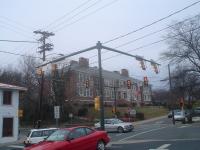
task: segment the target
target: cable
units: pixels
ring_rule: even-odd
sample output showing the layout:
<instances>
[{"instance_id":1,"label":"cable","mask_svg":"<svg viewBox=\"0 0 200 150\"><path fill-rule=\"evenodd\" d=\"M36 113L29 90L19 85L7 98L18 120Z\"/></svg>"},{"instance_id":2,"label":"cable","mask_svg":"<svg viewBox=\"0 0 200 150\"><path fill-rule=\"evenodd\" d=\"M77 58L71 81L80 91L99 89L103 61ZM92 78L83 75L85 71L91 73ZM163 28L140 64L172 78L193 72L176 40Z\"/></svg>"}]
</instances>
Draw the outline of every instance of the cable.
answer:
<instances>
[{"instance_id":1,"label":"cable","mask_svg":"<svg viewBox=\"0 0 200 150\"><path fill-rule=\"evenodd\" d=\"M18 22L10 19L6 17L2 16L0 16L0 18L4 18L3 19L8 21L11 22L12 22L18 25L19 26L23 26L24 28L22 29L26 28L28 30L33 30L33 28L29 27Z\"/></svg>"},{"instance_id":2,"label":"cable","mask_svg":"<svg viewBox=\"0 0 200 150\"><path fill-rule=\"evenodd\" d=\"M151 23L137 29L127 33L114 38L103 43L101 44L106 44L122 38L134 33L144 29L153 25L166 19L183 11L199 3L200 3L200 1L196 1L198 2L195 2L187 6L182 9L170 14L166 16Z\"/></svg>"},{"instance_id":3,"label":"cable","mask_svg":"<svg viewBox=\"0 0 200 150\"><path fill-rule=\"evenodd\" d=\"M33 39L32 38L34 37L31 37L25 34L18 31L7 26L1 25L0 24L1 27L10 31L12 31L20 35L25 37Z\"/></svg>"},{"instance_id":4,"label":"cable","mask_svg":"<svg viewBox=\"0 0 200 150\"><path fill-rule=\"evenodd\" d=\"M36 41L23 41L9 40L0 40L0 42L10 42L23 43L39 43Z\"/></svg>"},{"instance_id":5,"label":"cable","mask_svg":"<svg viewBox=\"0 0 200 150\"><path fill-rule=\"evenodd\" d=\"M55 20L45 27L45 28L49 28L51 26L55 23L55 24L58 23L59 20L61 20L67 16L68 16L77 10L85 5L91 1L93 0L88 0L86 1L80 5L69 12L68 12L62 16Z\"/></svg>"},{"instance_id":6,"label":"cable","mask_svg":"<svg viewBox=\"0 0 200 150\"><path fill-rule=\"evenodd\" d=\"M103 0L97 0L96 2L90 5L84 9L80 11L71 17L66 20L65 20L57 25L57 26L52 27L51 30L54 28L58 28L60 27L58 26L62 26L59 28L63 28L62 27L63 23L65 27L65 24L80 14L84 12L98 4L98 3L102 1ZM55 30L56 30L57 29L55 29Z\"/></svg>"},{"instance_id":7,"label":"cable","mask_svg":"<svg viewBox=\"0 0 200 150\"><path fill-rule=\"evenodd\" d=\"M29 56L17 53L7 52L9 51L4 51L0 50L1 53L3 53L15 55L18 56L16 55L26 57L38 58L41 59L40 57Z\"/></svg>"},{"instance_id":8,"label":"cable","mask_svg":"<svg viewBox=\"0 0 200 150\"><path fill-rule=\"evenodd\" d=\"M83 16L71 23L67 24L60 28L54 31L55 32L57 32L65 28L78 22L81 20L82 20L92 15L105 8L111 5L117 1L119 0L115 0L111 2L106 4L103 6L91 12L84 16Z\"/></svg>"},{"instance_id":9,"label":"cable","mask_svg":"<svg viewBox=\"0 0 200 150\"><path fill-rule=\"evenodd\" d=\"M178 22L174 24L161 29L147 34L138 38L127 42L122 44L115 47L113 48L119 48L130 44L140 40L148 37L163 31L172 27L181 23L183 23L194 18L198 17L200 14L199 14L197 15L196 15L192 17L185 19L182 21ZM98 55L94 55L90 57L89 58L89 59L97 56ZM101 53L104 54L109 52L111 51L106 51L104 52Z\"/></svg>"},{"instance_id":10,"label":"cable","mask_svg":"<svg viewBox=\"0 0 200 150\"><path fill-rule=\"evenodd\" d=\"M136 51L136 50L151 46L152 45L165 41L171 38L173 38L179 36L179 34L176 34L176 35L168 37L164 39L153 42L139 47L132 50L126 51L129 52ZM110 57L104 59L101 61L105 61L112 58L122 55L123 54L116 54L118 55L114 55ZM200 26L198 26L198 27L191 30L189 30L183 33L191 32L189 31L196 31L194 30L200 29ZM96 61L91 63L90 64L98 63Z\"/></svg>"}]
</instances>

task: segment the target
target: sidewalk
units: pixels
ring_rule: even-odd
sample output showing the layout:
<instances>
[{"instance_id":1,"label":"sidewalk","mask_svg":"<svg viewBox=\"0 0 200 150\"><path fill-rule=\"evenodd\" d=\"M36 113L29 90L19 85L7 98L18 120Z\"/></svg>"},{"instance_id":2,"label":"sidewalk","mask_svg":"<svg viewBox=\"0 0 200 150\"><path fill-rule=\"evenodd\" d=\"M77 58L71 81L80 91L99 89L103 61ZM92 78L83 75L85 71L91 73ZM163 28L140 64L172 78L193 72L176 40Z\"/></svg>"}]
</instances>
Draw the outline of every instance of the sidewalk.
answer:
<instances>
[{"instance_id":1,"label":"sidewalk","mask_svg":"<svg viewBox=\"0 0 200 150\"><path fill-rule=\"evenodd\" d=\"M159 117L158 117L145 120L133 122L133 125L137 125L135 126L147 123L156 121L162 119L167 118L167 115Z\"/></svg>"}]
</instances>

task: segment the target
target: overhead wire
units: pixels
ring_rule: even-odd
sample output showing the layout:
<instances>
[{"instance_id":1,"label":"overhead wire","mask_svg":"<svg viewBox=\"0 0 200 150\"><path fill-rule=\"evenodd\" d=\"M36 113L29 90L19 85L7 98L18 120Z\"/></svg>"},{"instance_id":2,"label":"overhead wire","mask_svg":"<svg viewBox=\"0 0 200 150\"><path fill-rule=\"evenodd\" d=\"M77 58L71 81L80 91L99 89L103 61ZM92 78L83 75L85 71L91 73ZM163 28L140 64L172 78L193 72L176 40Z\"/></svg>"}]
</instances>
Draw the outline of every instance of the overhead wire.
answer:
<instances>
[{"instance_id":1,"label":"overhead wire","mask_svg":"<svg viewBox=\"0 0 200 150\"><path fill-rule=\"evenodd\" d=\"M56 24L60 21L58 20L63 20L64 18L68 16L74 12L87 4L91 1L93 0L88 0L84 2L77 7L70 11L65 14L57 19L53 21L44 28L48 28L54 24Z\"/></svg>"},{"instance_id":2,"label":"overhead wire","mask_svg":"<svg viewBox=\"0 0 200 150\"><path fill-rule=\"evenodd\" d=\"M153 22L137 29L129 32L125 34L121 35L109 40L102 43L102 44L106 44L114 41L125 37L129 35L137 32L144 29L149 27L155 24L171 17L189 8L199 3L200 3L200 1L197 1L183 8L168 15Z\"/></svg>"},{"instance_id":3,"label":"overhead wire","mask_svg":"<svg viewBox=\"0 0 200 150\"><path fill-rule=\"evenodd\" d=\"M0 42L8 42L21 43L39 43L36 41L25 41L11 40L0 40Z\"/></svg>"},{"instance_id":4,"label":"overhead wire","mask_svg":"<svg viewBox=\"0 0 200 150\"><path fill-rule=\"evenodd\" d=\"M148 44L144 45L143 45L132 50L127 51L125 52L130 52L138 50L144 48L148 47L152 45L157 44L161 42L165 41L171 38L173 38L179 36L179 34L175 34L177 35L167 37L167 38L162 39ZM114 55L110 57L104 59L101 61L105 61L118 56L123 55L121 54L116 54L118 55ZM191 32L189 31L194 31L198 29L200 29L200 26L191 30L189 30L183 33ZM96 61L89 64L98 63Z\"/></svg>"},{"instance_id":5,"label":"overhead wire","mask_svg":"<svg viewBox=\"0 0 200 150\"><path fill-rule=\"evenodd\" d=\"M142 39L144 39L151 36L166 30L172 27L181 23L183 23L190 20L195 18L199 16L200 16L200 14L199 14L197 15L196 15L192 17L185 19L182 21L176 23L172 25L170 25L166 27L159 30L157 30L153 32L147 34L138 38L132 40L119 45L113 48L119 48L133 43ZM98 55L94 55L90 57L89 58L89 59L97 56ZM104 52L101 53L104 54L109 52L111 51L106 51Z\"/></svg>"},{"instance_id":6,"label":"overhead wire","mask_svg":"<svg viewBox=\"0 0 200 150\"><path fill-rule=\"evenodd\" d=\"M55 28L56 31L55 31L53 32L57 32L57 31L63 29L61 28L65 27L65 24L73 19L80 14L88 10L96 5L102 1L103 0L97 0L96 2L90 5L77 13L65 20L57 25L58 26L52 27ZM51 30L53 30L52 28ZM62 27L59 27L60 26Z\"/></svg>"},{"instance_id":7,"label":"overhead wire","mask_svg":"<svg viewBox=\"0 0 200 150\"><path fill-rule=\"evenodd\" d=\"M57 32L64 29L65 28L78 22L92 15L105 8L113 4L119 0L114 0L106 4L99 8L98 8L95 10L89 13L88 14L83 16L72 22L67 24L60 28L59 28L53 32Z\"/></svg>"}]
</instances>

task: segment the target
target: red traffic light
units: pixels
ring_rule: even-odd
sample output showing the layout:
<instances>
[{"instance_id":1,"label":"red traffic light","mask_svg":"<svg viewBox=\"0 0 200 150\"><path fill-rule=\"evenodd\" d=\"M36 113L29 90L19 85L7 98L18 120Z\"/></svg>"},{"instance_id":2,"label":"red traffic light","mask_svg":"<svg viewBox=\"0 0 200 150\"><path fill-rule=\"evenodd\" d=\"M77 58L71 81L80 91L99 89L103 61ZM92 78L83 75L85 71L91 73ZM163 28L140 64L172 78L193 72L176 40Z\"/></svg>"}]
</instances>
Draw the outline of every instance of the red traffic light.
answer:
<instances>
[{"instance_id":1,"label":"red traffic light","mask_svg":"<svg viewBox=\"0 0 200 150\"><path fill-rule=\"evenodd\" d=\"M85 85L86 88L89 88L89 80L86 80Z\"/></svg>"},{"instance_id":2,"label":"red traffic light","mask_svg":"<svg viewBox=\"0 0 200 150\"><path fill-rule=\"evenodd\" d=\"M131 80L127 80L127 88L130 89L131 89Z\"/></svg>"}]
</instances>

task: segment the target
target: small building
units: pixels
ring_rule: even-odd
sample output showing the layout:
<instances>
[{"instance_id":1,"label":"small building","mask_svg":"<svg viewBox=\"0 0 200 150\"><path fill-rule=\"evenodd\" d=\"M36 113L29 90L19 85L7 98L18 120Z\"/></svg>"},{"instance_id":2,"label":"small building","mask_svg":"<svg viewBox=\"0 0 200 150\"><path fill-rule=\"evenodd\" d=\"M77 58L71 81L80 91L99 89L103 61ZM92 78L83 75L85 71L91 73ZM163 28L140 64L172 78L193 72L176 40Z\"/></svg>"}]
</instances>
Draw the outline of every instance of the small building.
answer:
<instances>
[{"instance_id":1,"label":"small building","mask_svg":"<svg viewBox=\"0 0 200 150\"><path fill-rule=\"evenodd\" d=\"M20 91L24 91L28 90L26 88L12 85L0 83L0 143L12 142L18 140L19 128L18 123L19 125L18 113L19 99L19 95Z\"/></svg>"}]
</instances>

